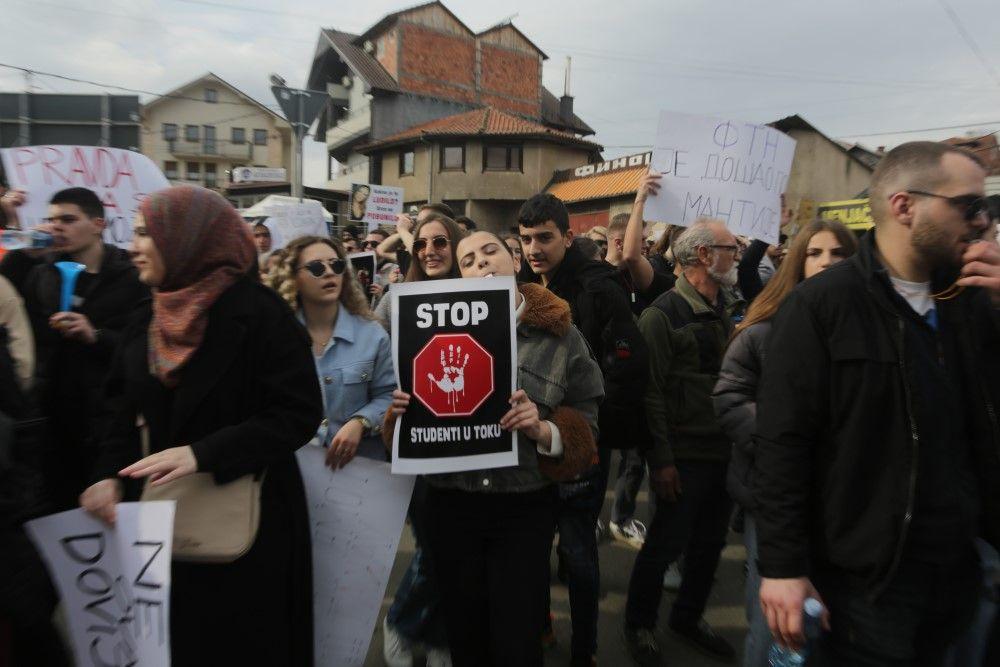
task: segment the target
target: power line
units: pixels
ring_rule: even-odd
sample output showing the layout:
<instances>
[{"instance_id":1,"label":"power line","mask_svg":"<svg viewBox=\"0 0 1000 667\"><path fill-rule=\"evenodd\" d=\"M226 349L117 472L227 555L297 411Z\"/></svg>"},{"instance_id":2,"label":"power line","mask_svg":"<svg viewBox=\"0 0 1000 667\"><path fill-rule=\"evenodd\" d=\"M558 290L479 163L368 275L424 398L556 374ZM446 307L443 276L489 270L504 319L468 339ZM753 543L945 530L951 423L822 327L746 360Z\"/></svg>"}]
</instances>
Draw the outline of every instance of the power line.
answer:
<instances>
[{"instance_id":1,"label":"power line","mask_svg":"<svg viewBox=\"0 0 1000 667\"><path fill-rule=\"evenodd\" d=\"M993 125L1000 124L1000 120L994 121L983 121L959 125L943 126L927 128L904 130L898 130L872 133L862 134L851 134L841 135L838 139L851 138L859 138L899 134L908 134L943 130L960 129L985 125ZM987 134L995 134L995 131Z\"/></svg>"},{"instance_id":2,"label":"power line","mask_svg":"<svg viewBox=\"0 0 1000 667\"><path fill-rule=\"evenodd\" d=\"M997 71L987 59L971 35L964 27L957 14L945 0L939 0L939 3L954 25L959 34L976 57L981 63L999 87L1000 85L1000 75Z\"/></svg>"}]
</instances>

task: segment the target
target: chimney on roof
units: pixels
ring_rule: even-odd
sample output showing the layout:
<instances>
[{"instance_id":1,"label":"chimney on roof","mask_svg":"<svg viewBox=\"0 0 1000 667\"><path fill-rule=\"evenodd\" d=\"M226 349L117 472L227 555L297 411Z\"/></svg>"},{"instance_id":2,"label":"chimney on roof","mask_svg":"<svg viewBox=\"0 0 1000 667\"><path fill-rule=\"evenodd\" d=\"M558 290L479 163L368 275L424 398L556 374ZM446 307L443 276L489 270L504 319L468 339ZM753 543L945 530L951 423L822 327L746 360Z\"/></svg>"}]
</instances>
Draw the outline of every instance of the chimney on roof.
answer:
<instances>
[{"instance_id":1,"label":"chimney on roof","mask_svg":"<svg viewBox=\"0 0 1000 667\"><path fill-rule=\"evenodd\" d=\"M564 88L564 94L560 99L560 117L567 121L572 121L573 115L573 98L570 94L571 60L571 56L567 56L566 61Z\"/></svg>"}]
</instances>

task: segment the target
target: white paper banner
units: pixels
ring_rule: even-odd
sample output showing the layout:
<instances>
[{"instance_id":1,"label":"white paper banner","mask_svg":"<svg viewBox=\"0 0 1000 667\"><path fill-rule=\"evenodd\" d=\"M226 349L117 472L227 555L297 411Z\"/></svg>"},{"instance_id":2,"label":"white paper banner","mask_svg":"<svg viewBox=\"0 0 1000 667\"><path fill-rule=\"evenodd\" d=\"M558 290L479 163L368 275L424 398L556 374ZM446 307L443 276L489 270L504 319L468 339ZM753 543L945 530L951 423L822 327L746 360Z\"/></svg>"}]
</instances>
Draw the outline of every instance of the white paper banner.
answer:
<instances>
[{"instance_id":1,"label":"white paper banner","mask_svg":"<svg viewBox=\"0 0 1000 667\"><path fill-rule=\"evenodd\" d=\"M795 140L772 127L734 120L662 111L651 162L651 168L663 175L659 195L648 197L644 211L644 220L689 226L699 217L722 219L732 233L774 243L778 242L780 222L780 195L785 191L795 150Z\"/></svg>"},{"instance_id":2,"label":"white paper banner","mask_svg":"<svg viewBox=\"0 0 1000 667\"><path fill-rule=\"evenodd\" d=\"M169 619L170 571L175 503L171 501L117 504L116 526L111 527L78 508L27 522L24 527L41 554L60 593L68 621L77 665L109 667L170 667Z\"/></svg>"},{"instance_id":3,"label":"white paper banner","mask_svg":"<svg viewBox=\"0 0 1000 667\"><path fill-rule=\"evenodd\" d=\"M325 219L321 203L315 200L305 200L297 203L285 203L268 205L265 210L265 214L270 217L263 223L271 230L272 240L272 251L285 247L288 243L297 238L305 236L312 236L329 237L329 230Z\"/></svg>"},{"instance_id":4,"label":"white paper banner","mask_svg":"<svg viewBox=\"0 0 1000 667\"><path fill-rule=\"evenodd\" d=\"M389 464L360 457L354 459L344 468L334 472L325 466L326 449L312 444L299 448L297 455L306 491L311 530L313 572L314 628L314 666L319 667L347 667L363 665L373 633L398 546L413 488L414 477L390 474Z\"/></svg>"},{"instance_id":5,"label":"white paper banner","mask_svg":"<svg viewBox=\"0 0 1000 667\"><path fill-rule=\"evenodd\" d=\"M397 215L402 212L404 193L403 189L373 184L352 184L351 197L348 203L349 218L351 222L363 222L369 232L383 225L388 226L394 226L397 221Z\"/></svg>"},{"instance_id":6,"label":"white paper banner","mask_svg":"<svg viewBox=\"0 0 1000 667\"><path fill-rule=\"evenodd\" d=\"M0 149L0 155L10 187L27 190L27 202L17 210L22 227L29 229L42 222L48 215L48 202L55 193L68 188L83 187L94 191L104 203L106 226L104 241L126 248L132 239L132 222L139 205L149 194L169 187L169 183L157 166L147 156L131 151L107 147L52 145Z\"/></svg>"}]
</instances>

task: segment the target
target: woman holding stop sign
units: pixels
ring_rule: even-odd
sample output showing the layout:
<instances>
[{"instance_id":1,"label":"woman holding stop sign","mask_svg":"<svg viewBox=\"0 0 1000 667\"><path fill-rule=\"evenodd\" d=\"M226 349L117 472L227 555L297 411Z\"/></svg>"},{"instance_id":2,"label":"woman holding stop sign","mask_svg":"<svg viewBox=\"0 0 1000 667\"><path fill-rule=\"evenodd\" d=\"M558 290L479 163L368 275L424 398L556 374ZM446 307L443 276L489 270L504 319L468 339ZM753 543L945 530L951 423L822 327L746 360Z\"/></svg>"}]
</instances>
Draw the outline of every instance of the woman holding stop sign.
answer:
<instances>
[{"instance_id":1,"label":"woman holding stop sign","mask_svg":"<svg viewBox=\"0 0 1000 667\"><path fill-rule=\"evenodd\" d=\"M519 466L427 476L426 548L431 552L443 600L453 665L543 665L541 630L547 602L549 553L554 533L556 495L555 482L572 479L596 460L596 431L598 404L603 397L602 375L581 334L572 326L569 305L541 286L522 283L515 294L519 389L510 397L511 408L499 423L503 429L518 430ZM456 254L462 277L516 276L520 265L506 244L491 232L474 232L459 242ZM393 432L388 426L409 406L410 395L396 389L384 433Z\"/></svg>"}]
</instances>

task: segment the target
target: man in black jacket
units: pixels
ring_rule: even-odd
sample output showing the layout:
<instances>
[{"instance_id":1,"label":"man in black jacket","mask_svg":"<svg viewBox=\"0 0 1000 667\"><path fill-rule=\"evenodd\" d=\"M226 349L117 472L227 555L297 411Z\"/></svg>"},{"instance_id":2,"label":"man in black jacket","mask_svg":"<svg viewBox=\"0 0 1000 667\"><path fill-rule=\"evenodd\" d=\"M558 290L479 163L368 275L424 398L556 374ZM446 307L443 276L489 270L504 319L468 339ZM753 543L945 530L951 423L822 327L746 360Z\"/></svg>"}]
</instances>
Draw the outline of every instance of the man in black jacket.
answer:
<instances>
[{"instance_id":1,"label":"man in black jacket","mask_svg":"<svg viewBox=\"0 0 1000 667\"><path fill-rule=\"evenodd\" d=\"M567 209L559 199L549 194L538 194L526 201L519 210L518 221L524 257L535 274L540 275L544 286L569 303L573 322L584 336L604 374L606 397L598 415L600 460L576 481L560 485L559 528L559 551L568 571L573 631L572 665L590 665L596 652L599 582L599 571L595 528L603 503L610 463L609 445L614 438L621 438L629 424L621 419L618 408L626 388L631 384L633 405L636 394L640 395L647 372L645 351L624 291L617 279L615 269L607 263L586 258L573 244Z\"/></svg>"},{"instance_id":2,"label":"man in black jacket","mask_svg":"<svg viewBox=\"0 0 1000 667\"><path fill-rule=\"evenodd\" d=\"M76 507L78 497L89 481L90 468L96 458L96 421L104 382L121 332L135 308L148 297L148 290L138 280L136 271L124 250L102 243L101 235L105 226L103 205L95 193L85 188L72 188L55 193L50 203L48 220L54 240L54 253L30 271L23 286L23 295L35 335L37 364L35 387L43 414L49 419L49 434L45 471L47 491L58 510ZM69 309L60 308L62 277L55 263L60 261L78 262L86 267L78 276Z\"/></svg>"},{"instance_id":3,"label":"man in black jacket","mask_svg":"<svg viewBox=\"0 0 1000 667\"><path fill-rule=\"evenodd\" d=\"M941 664L947 646L968 625L982 585L973 539L978 536L1000 545L1000 432L996 409L998 375L985 372L1000 356L1000 250L994 241L976 242L985 229L984 170L974 154L943 144L913 141L889 152L875 169L870 190L875 232L866 236L857 255L800 284L785 301L774 322L758 399L754 495L758 503L760 599L772 633L783 645L802 644L802 606L806 597L820 597L828 611L828 633L818 645L819 664Z\"/></svg>"}]
</instances>

